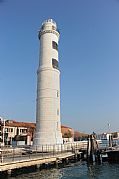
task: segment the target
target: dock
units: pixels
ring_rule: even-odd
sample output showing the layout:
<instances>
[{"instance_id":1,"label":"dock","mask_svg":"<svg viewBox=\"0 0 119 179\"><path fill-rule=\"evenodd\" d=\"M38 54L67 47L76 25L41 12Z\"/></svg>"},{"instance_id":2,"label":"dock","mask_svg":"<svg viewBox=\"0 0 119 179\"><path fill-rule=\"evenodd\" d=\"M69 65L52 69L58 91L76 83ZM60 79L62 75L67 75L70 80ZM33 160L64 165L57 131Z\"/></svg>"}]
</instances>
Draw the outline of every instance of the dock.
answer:
<instances>
[{"instance_id":1,"label":"dock","mask_svg":"<svg viewBox=\"0 0 119 179\"><path fill-rule=\"evenodd\" d=\"M32 153L26 153L25 155L21 153L21 154L14 151L13 149L12 154L6 154L5 150L4 153L5 154L1 156L0 171L1 174L5 173L7 175L13 175L11 174L18 170L21 169L33 167L36 169L39 169L43 167L44 166L53 166L58 167L58 165L62 164L66 164L72 161L76 162L75 161L82 158L82 152L80 151L79 150L78 146L74 147L73 145L73 148L68 146L66 150L56 151L42 152L36 151Z\"/></svg>"},{"instance_id":2,"label":"dock","mask_svg":"<svg viewBox=\"0 0 119 179\"><path fill-rule=\"evenodd\" d=\"M88 157L87 154L87 146L88 142L86 141L81 141L79 142L69 143L61 145L55 146L46 145L41 147L39 151L37 147L35 150L34 150L22 148L10 148L8 149L4 148L1 153L0 160L1 160L0 167L0 174L12 175L12 174L18 172L16 171L22 170L24 173L24 169L28 170L31 167L37 170L38 169L47 168L52 166L54 167L58 167L58 166L67 164L71 162L75 162L82 159L86 159L86 161ZM94 154L96 153L92 153L92 155Z\"/></svg>"},{"instance_id":3,"label":"dock","mask_svg":"<svg viewBox=\"0 0 119 179\"><path fill-rule=\"evenodd\" d=\"M23 160L10 162L4 163L0 163L0 172L10 170L21 168L26 167L32 166L36 165L36 166L40 164L41 165L43 164L54 163L52 162L56 163L62 160L63 159L67 159L71 158L75 156L76 155L69 152L68 153L57 155L51 157L51 156L48 157L38 158Z\"/></svg>"}]
</instances>

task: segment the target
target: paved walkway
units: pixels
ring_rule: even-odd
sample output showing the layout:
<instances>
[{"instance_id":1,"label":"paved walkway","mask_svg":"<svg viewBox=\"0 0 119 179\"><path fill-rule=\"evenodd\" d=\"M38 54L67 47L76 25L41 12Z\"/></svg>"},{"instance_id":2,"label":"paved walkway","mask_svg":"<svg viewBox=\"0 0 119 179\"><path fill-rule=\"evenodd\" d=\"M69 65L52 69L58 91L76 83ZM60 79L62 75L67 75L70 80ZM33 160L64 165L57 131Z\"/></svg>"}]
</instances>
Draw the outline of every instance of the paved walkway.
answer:
<instances>
[{"instance_id":1,"label":"paved walkway","mask_svg":"<svg viewBox=\"0 0 119 179\"><path fill-rule=\"evenodd\" d=\"M58 162L56 161L61 160L67 158L72 157L76 154L74 154L71 152L66 152L68 153L63 153L57 154L50 156L52 155L43 155L45 156L37 155L36 155L31 154L29 159L28 156L22 157L15 157L13 162L12 160L11 162L10 158L7 158L7 156L4 160L7 162L0 163L0 172L5 171L7 171L18 168L27 167L35 165L44 164L42 163L47 163Z\"/></svg>"}]
</instances>

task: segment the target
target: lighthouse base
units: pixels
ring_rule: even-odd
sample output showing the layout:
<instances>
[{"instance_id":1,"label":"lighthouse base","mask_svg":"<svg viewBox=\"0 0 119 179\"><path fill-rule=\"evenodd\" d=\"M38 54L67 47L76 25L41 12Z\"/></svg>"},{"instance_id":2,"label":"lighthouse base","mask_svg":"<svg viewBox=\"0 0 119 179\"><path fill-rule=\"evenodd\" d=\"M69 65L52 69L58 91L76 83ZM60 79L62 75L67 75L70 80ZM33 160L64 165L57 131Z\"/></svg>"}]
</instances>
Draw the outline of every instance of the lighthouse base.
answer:
<instances>
[{"instance_id":1,"label":"lighthouse base","mask_svg":"<svg viewBox=\"0 0 119 179\"><path fill-rule=\"evenodd\" d=\"M49 134L46 132L36 132L35 137L33 143L33 148L41 151L41 150L45 151L43 150L49 150L51 151L56 150L60 150L61 146L63 143L62 134L59 132L58 132L54 134L53 132Z\"/></svg>"}]
</instances>

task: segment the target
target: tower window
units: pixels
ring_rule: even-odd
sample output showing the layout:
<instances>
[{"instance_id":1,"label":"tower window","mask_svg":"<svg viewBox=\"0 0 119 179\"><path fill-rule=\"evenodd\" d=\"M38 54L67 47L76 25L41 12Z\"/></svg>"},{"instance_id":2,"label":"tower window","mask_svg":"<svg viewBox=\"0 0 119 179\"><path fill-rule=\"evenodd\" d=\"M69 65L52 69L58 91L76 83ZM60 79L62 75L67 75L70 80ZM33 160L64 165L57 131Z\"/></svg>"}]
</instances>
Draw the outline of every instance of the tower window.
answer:
<instances>
[{"instance_id":1,"label":"tower window","mask_svg":"<svg viewBox=\"0 0 119 179\"><path fill-rule=\"evenodd\" d=\"M58 69L59 69L58 62L56 59L52 58L52 67Z\"/></svg>"},{"instance_id":2,"label":"tower window","mask_svg":"<svg viewBox=\"0 0 119 179\"><path fill-rule=\"evenodd\" d=\"M59 97L59 91L57 91L57 97Z\"/></svg>"},{"instance_id":3,"label":"tower window","mask_svg":"<svg viewBox=\"0 0 119 179\"><path fill-rule=\"evenodd\" d=\"M52 48L57 50L58 52L58 44L54 41L52 41Z\"/></svg>"},{"instance_id":4,"label":"tower window","mask_svg":"<svg viewBox=\"0 0 119 179\"><path fill-rule=\"evenodd\" d=\"M59 115L59 109L57 109L57 115Z\"/></svg>"},{"instance_id":5,"label":"tower window","mask_svg":"<svg viewBox=\"0 0 119 179\"><path fill-rule=\"evenodd\" d=\"M56 30L56 27L54 26L52 26L52 30Z\"/></svg>"}]
</instances>

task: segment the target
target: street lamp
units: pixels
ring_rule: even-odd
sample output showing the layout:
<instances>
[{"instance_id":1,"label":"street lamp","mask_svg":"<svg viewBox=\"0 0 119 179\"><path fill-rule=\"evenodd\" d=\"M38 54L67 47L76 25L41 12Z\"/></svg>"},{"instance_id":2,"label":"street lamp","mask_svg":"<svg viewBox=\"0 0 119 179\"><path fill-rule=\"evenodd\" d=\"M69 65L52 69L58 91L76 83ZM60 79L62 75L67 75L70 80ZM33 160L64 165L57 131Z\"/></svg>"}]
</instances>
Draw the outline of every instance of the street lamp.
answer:
<instances>
[{"instance_id":1,"label":"street lamp","mask_svg":"<svg viewBox=\"0 0 119 179\"><path fill-rule=\"evenodd\" d=\"M3 136L1 136L3 140L1 141L3 141L2 146L6 145L5 144L5 118L4 120L1 116L0 118L0 122L1 128L1 135ZM2 127L2 123L3 125L3 130Z\"/></svg>"}]
</instances>

